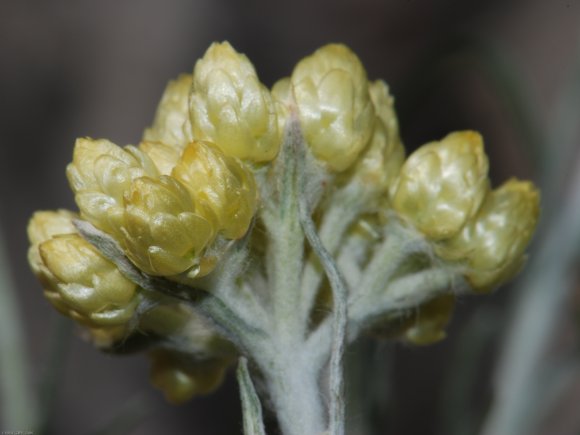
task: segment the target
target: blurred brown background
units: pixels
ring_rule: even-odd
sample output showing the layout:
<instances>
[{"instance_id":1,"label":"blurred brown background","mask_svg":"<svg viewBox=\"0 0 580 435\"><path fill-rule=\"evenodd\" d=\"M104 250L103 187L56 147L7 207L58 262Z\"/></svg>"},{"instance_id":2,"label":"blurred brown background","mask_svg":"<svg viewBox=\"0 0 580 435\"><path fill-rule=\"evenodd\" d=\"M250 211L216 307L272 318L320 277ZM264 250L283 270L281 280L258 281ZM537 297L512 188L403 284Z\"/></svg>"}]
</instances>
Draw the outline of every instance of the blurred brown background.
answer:
<instances>
[{"instance_id":1,"label":"blurred brown background","mask_svg":"<svg viewBox=\"0 0 580 435\"><path fill-rule=\"evenodd\" d=\"M409 150L458 129L474 129L483 132L491 163L493 181L496 185L512 175L539 180L544 134L553 124L557 103L580 55L580 0L463 1L377 0L292 1L240 0L0 0L0 221L22 312L34 386L40 383L48 363L50 341L58 316L45 300L26 263L26 224L34 209L75 208L63 170L71 158L76 136L106 137L119 144L136 143L151 119L166 81L190 69L213 40L229 40L237 50L248 54L266 86L290 72L296 61L327 42L345 42L360 56L371 78L383 78L389 83L398 107L403 139ZM118 429L133 434L241 434L241 424L237 388L232 377L218 393L178 407L169 406L148 383L147 361L141 356L117 358L101 354L81 340L76 330L67 346L69 350L60 365L63 375L51 401L54 406L48 434L96 434L117 416L140 421L130 429ZM481 418L489 400L488 386L497 338L506 317L501 308L508 303L509 287L492 296L462 300L446 341L425 350L383 344L378 351L363 343L359 350L373 355L374 361L384 361L390 375L372 380L387 391L386 408L373 410L379 434L445 434L443 403L446 399L446 379L454 375L451 360L459 352L457 344L465 325L483 309L498 314L477 375L479 396L475 402L475 421Z\"/></svg>"}]
</instances>

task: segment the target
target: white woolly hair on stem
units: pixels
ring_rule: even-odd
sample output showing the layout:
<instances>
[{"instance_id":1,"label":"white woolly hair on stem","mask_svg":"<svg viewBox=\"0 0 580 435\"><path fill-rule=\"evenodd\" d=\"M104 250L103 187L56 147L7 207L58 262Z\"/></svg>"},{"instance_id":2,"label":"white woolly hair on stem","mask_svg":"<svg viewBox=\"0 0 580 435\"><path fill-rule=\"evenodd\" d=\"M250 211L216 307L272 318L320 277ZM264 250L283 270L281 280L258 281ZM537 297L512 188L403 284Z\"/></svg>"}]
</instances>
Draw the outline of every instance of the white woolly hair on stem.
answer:
<instances>
[{"instance_id":1,"label":"white woolly hair on stem","mask_svg":"<svg viewBox=\"0 0 580 435\"><path fill-rule=\"evenodd\" d=\"M329 435L345 435L345 401L343 363L346 343L347 321L347 301L348 295L346 283L333 258L321 242L312 219L307 200L305 180L303 176L299 191L300 195L299 205L300 219L306 238L321 262L330 284L333 296L333 320L332 343L330 361L329 386L330 390ZM305 168L304 145L297 152L298 167Z\"/></svg>"}]
</instances>

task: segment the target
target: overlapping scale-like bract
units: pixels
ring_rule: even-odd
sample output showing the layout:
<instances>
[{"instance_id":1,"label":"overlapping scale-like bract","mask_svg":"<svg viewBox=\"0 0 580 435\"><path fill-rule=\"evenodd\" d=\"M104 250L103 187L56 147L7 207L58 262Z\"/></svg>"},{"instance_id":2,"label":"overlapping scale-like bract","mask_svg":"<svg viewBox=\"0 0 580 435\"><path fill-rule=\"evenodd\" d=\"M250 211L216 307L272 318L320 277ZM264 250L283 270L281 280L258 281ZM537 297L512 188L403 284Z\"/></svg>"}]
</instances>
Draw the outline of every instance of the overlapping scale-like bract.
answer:
<instances>
[{"instance_id":1,"label":"overlapping scale-like bract","mask_svg":"<svg viewBox=\"0 0 580 435\"><path fill-rule=\"evenodd\" d=\"M194 136L197 140L205 140L213 142L227 155L256 162L271 161L279 151L280 137L274 104L269 91L259 80L253 66L246 56L236 52L228 42L212 44L203 57L196 64L193 77L193 91L191 95L190 113Z\"/></svg>"},{"instance_id":2,"label":"overlapping scale-like bract","mask_svg":"<svg viewBox=\"0 0 580 435\"><path fill-rule=\"evenodd\" d=\"M315 156L326 163L332 170L341 171L349 167L356 159L371 137L374 125L374 109L369 94L366 72L357 56L344 45L330 44L319 49L310 56L303 59L296 66L291 77L292 90L299 113L302 129L306 140Z\"/></svg>"}]
</instances>

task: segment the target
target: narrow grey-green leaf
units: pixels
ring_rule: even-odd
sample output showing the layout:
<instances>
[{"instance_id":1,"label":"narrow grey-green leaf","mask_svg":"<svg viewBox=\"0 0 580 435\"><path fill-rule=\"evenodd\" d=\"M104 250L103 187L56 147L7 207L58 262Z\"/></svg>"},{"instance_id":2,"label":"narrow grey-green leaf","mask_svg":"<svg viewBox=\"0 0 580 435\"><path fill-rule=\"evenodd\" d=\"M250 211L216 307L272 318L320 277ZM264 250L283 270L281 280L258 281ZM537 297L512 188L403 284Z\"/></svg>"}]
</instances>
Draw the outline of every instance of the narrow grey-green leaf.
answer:
<instances>
[{"instance_id":1,"label":"narrow grey-green leaf","mask_svg":"<svg viewBox=\"0 0 580 435\"><path fill-rule=\"evenodd\" d=\"M263 421L261 404L258 396L256 392L249 373L247 359L244 357L240 357L237 372L237 379L239 384L242 407L243 417L244 435L265 435L265 431Z\"/></svg>"}]
</instances>

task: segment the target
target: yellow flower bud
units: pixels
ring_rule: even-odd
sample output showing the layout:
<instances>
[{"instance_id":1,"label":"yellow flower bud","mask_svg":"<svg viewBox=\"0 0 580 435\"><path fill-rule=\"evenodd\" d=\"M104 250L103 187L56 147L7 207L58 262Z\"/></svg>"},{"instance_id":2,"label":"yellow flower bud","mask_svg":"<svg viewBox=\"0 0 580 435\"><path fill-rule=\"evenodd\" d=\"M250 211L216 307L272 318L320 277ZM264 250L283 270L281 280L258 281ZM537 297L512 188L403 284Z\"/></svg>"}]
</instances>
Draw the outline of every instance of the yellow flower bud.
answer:
<instances>
[{"instance_id":1,"label":"yellow flower bud","mask_svg":"<svg viewBox=\"0 0 580 435\"><path fill-rule=\"evenodd\" d=\"M153 123L151 127L145 130L143 137L143 141L154 142L160 142L176 148L182 148L193 139L191 126L189 115L188 101L192 86L193 78L191 74L182 74L175 80L169 82L163 94L157 109Z\"/></svg>"},{"instance_id":2,"label":"yellow flower bud","mask_svg":"<svg viewBox=\"0 0 580 435\"><path fill-rule=\"evenodd\" d=\"M274 105L269 91L259 81L253 66L246 56L235 51L227 41L222 43L213 43L202 58L196 64L193 77L194 85L190 103L190 115L195 139L212 141L218 145L227 155L258 162L272 160L277 154L280 144L280 138Z\"/></svg>"},{"instance_id":3,"label":"yellow flower bud","mask_svg":"<svg viewBox=\"0 0 580 435\"><path fill-rule=\"evenodd\" d=\"M535 230L539 214L539 193L531 182L511 179L489 194L476 217L471 221L457 237L449 241L443 252L444 258L464 256L468 268L466 274L468 279L475 289L482 291L490 290L514 276L519 271L525 259L524 252Z\"/></svg>"},{"instance_id":4,"label":"yellow flower bud","mask_svg":"<svg viewBox=\"0 0 580 435\"><path fill-rule=\"evenodd\" d=\"M257 189L253 175L243 164L236 159L226 155L215 146L208 142L197 141L187 146L172 173L173 177L182 183L188 189L199 208L199 212L209 220L227 239L237 239L242 237L247 231L255 212L257 199Z\"/></svg>"},{"instance_id":5,"label":"yellow flower bud","mask_svg":"<svg viewBox=\"0 0 580 435\"><path fill-rule=\"evenodd\" d=\"M70 222L73 214L62 211L58 213L43 212L35 214L29 225L29 233L32 244L29 257L32 267L43 285L46 297L60 312L89 327L106 329L124 327L131 319L138 303L137 290L136 285L123 277L114 264L105 259L93 246L76 233ZM59 233L64 230L70 233Z\"/></svg>"},{"instance_id":6,"label":"yellow flower bud","mask_svg":"<svg viewBox=\"0 0 580 435\"><path fill-rule=\"evenodd\" d=\"M39 245L57 235L66 234L74 234L77 230L71 221L79 216L67 210L60 210L56 211L41 211L34 213L28 225L27 231L29 240L31 245L28 251L28 260L32 270L40 281L44 289L46 297L55 307L60 312L64 314L68 313L68 307L61 299L59 294L54 292L51 288L53 282L52 275L45 265L40 255Z\"/></svg>"},{"instance_id":7,"label":"yellow flower bud","mask_svg":"<svg viewBox=\"0 0 580 435\"><path fill-rule=\"evenodd\" d=\"M153 275L174 275L199 266L201 253L214 236L214 229L211 223L199 214L192 199L184 186L171 177L162 175L157 179L142 177L134 180L125 198L125 208L122 232L127 255L140 270Z\"/></svg>"},{"instance_id":8,"label":"yellow flower bud","mask_svg":"<svg viewBox=\"0 0 580 435\"><path fill-rule=\"evenodd\" d=\"M136 293L136 285L122 276L116 266L107 260L89 243L78 234L57 235L39 246L41 257L45 265L55 279L55 283L62 298L77 312L86 316L97 324L102 325L125 323L131 316L134 308L133 300Z\"/></svg>"},{"instance_id":9,"label":"yellow flower bud","mask_svg":"<svg viewBox=\"0 0 580 435\"><path fill-rule=\"evenodd\" d=\"M158 172L154 164L149 157L135 147L128 147L124 149L106 140L95 140L84 138L76 141L73 157L73 161L67 168L67 175L77 203L81 212L81 216L102 230L118 238L123 216L123 196L135 178L146 176L156 176Z\"/></svg>"},{"instance_id":10,"label":"yellow flower bud","mask_svg":"<svg viewBox=\"0 0 580 435\"><path fill-rule=\"evenodd\" d=\"M375 125L369 146L360 157L354 169L354 175L370 188L380 191L388 191L389 187L395 182L405 158L405 151L399 136L398 122L395 114L392 97L385 82L381 81L375 81L369 85L369 91L376 115Z\"/></svg>"},{"instance_id":11,"label":"yellow flower bud","mask_svg":"<svg viewBox=\"0 0 580 435\"><path fill-rule=\"evenodd\" d=\"M391 190L393 208L405 219L432 240L451 238L461 230L468 220L476 214L489 189L488 170L488 161L484 152L482 138L478 133L470 131L450 133L443 140L422 146L409 157L401 169L398 180Z\"/></svg>"},{"instance_id":12,"label":"yellow flower bud","mask_svg":"<svg viewBox=\"0 0 580 435\"><path fill-rule=\"evenodd\" d=\"M369 94L366 72L357 56L344 45L332 44L320 48L310 56L303 59L296 65L291 78L295 100L299 111L300 119L305 138L317 158L327 163L332 170L341 171L350 166L370 140L374 122L374 110Z\"/></svg>"},{"instance_id":13,"label":"yellow flower bud","mask_svg":"<svg viewBox=\"0 0 580 435\"><path fill-rule=\"evenodd\" d=\"M428 345L440 341L446 337L445 330L452 316L453 310L455 306L455 296L450 294L444 294L433 299L419 306L415 315L413 324L405 331L404 337L406 341L418 345Z\"/></svg>"},{"instance_id":14,"label":"yellow flower bud","mask_svg":"<svg viewBox=\"0 0 580 435\"><path fill-rule=\"evenodd\" d=\"M221 385L227 368L229 364L229 360L215 358L196 362L181 356L177 353L164 350L158 350L150 353L151 361L150 380L153 385L164 393L166 400L174 404L182 404L197 395L203 395L211 393Z\"/></svg>"}]
</instances>

